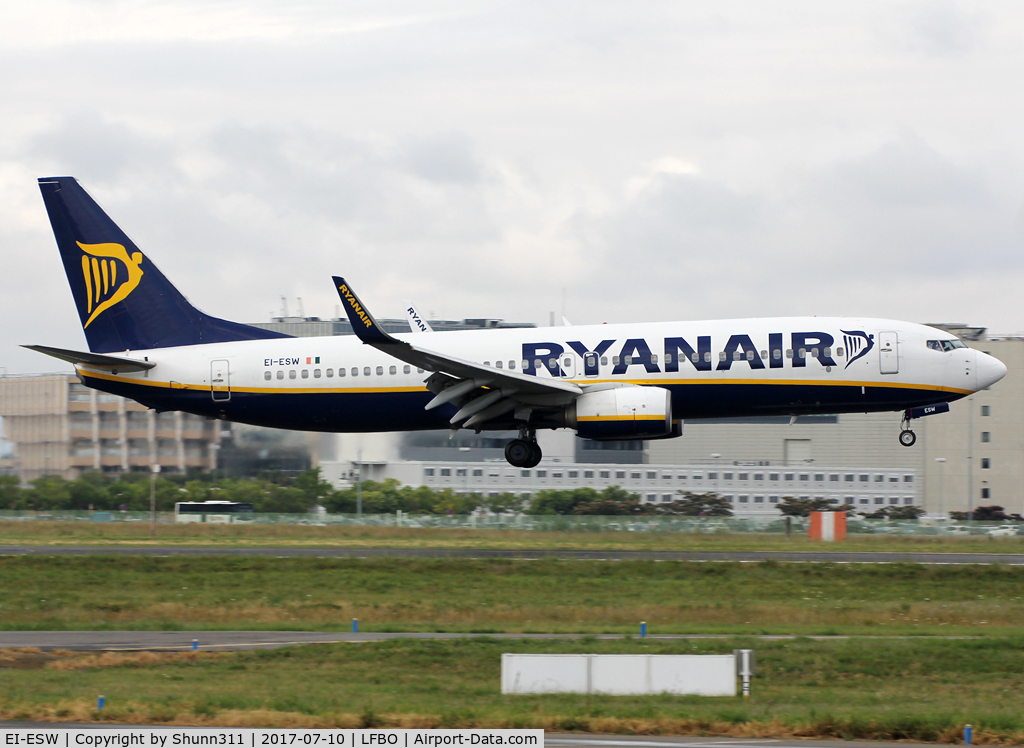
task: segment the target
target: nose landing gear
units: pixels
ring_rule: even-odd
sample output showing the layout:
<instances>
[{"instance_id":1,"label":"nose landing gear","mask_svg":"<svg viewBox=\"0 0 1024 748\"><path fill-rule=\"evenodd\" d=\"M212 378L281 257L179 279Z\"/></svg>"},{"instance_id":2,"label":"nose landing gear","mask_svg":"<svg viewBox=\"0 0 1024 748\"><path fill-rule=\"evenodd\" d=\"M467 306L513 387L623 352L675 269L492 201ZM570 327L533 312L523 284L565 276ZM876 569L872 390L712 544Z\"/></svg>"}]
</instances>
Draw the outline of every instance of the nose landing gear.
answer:
<instances>
[{"instance_id":1,"label":"nose landing gear","mask_svg":"<svg viewBox=\"0 0 1024 748\"><path fill-rule=\"evenodd\" d=\"M542 451L536 441L535 431L524 427L520 432L519 438L510 441L505 448L505 458L513 467L531 468L540 463L542 456Z\"/></svg>"},{"instance_id":2,"label":"nose landing gear","mask_svg":"<svg viewBox=\"0 0 1024 748\"><path fill-rule=\"evenodd\" d=\"M916 434L911 429L904 428L899 435L900 444L905 447L912 447L916 442Z\"/></svg>"}]
</instances>

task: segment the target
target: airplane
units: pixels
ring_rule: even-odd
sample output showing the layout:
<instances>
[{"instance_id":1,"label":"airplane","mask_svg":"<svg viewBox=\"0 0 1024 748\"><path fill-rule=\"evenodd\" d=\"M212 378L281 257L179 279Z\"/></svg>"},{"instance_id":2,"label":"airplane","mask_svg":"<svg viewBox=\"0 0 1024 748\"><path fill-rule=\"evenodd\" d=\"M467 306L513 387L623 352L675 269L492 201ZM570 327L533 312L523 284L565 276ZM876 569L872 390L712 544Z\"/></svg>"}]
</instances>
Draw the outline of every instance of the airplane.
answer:
<instances>
[{"instance_id":1,"label":"airplane","mask_svg":"<svg viewBox=\"0 0 1024 748\"><path fill-rule=\"evenodd\" d=\"M277 428L331 432L403 431L432 429L515 430L519 436L506 444L505 457L512 466L533 467L543 458L535 436L538 429L572 428L579 437L598 440L651 440L680 437L685 419L903 411L899 440L905 447L915 444L912 419L948 411L950 403L1002 380L1007 368L996 358L972 349L950 333L924 325L874 318L787 317L438 332L424 331L395 335L384 332L344 277L332 278L355 336L297 338L209 316L192 306L72 177L46 177L38 181L85 334L88 352L34 345L24 346L71 363L85 386L132 399L158 411L179 410L211 418Z\"/></svg>"}]
</instances>

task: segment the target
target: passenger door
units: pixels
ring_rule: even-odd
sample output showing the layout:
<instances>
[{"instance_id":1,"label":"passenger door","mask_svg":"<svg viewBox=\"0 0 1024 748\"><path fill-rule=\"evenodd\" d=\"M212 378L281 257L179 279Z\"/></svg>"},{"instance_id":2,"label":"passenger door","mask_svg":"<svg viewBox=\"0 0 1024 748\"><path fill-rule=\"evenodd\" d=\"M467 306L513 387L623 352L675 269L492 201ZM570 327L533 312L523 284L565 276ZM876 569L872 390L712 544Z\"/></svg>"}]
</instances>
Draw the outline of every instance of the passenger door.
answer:
<instances>
[{"instance_id":1,"label":"passenger door","mask_svg":"<svg viewBox=\"0 0 1024 748\"><path fill-rule=\"evenodd\" d=\"M879 333L879 350L880 374L898 374L898 337L896 332L888 331Z\"/></svg>"}]
</instances>

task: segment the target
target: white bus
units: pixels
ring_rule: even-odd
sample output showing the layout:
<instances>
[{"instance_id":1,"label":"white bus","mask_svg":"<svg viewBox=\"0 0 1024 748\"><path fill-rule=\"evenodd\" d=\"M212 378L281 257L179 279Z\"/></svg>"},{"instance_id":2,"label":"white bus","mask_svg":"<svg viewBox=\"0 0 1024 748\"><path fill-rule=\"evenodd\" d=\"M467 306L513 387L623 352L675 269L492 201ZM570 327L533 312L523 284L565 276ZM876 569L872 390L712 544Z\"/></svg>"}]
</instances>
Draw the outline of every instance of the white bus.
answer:
<instances>
[{"instance_id":1,"label":"white bus","mask_svg":"<svg viewBox=\"0 0 1024 748\"><path fill-rule=\"evenodd\" d=\"M207 501L203 502L176 502L175 507L175 523L189 523L194 522L227 524L250 519L254 511L254 504L226 501Z\"/></svg>"}]
</instances>

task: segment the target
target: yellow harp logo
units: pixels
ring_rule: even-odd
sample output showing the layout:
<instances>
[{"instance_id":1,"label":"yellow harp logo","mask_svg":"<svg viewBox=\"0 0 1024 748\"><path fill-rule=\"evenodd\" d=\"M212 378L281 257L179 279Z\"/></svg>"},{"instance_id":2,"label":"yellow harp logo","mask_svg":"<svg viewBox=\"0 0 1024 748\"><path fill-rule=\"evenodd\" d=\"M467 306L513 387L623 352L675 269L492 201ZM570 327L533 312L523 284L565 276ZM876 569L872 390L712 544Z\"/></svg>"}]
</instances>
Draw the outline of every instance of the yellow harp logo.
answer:
<instances>
[{"instance_id":1,"label":"yellow harp logo","mask_svg":"<svg viewBox=\"0 0 1024 748\"><path fill-rule=\"evenodd\" d=\"M83 327L86 328L99 314L128 297L138 285L143 275L141 264L143 257L141 252L134 252L130 258L124 246L116 243L88 244L76 242L85 254L82 257L82 268L87 294L87 311L90 315Z\"/></svg>"}]
</instances>

